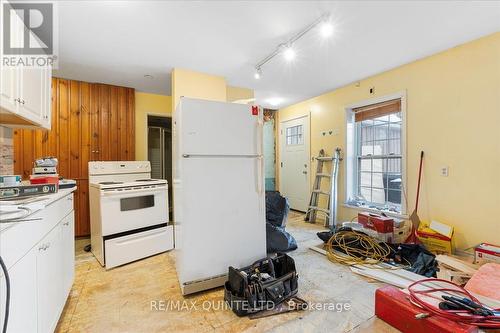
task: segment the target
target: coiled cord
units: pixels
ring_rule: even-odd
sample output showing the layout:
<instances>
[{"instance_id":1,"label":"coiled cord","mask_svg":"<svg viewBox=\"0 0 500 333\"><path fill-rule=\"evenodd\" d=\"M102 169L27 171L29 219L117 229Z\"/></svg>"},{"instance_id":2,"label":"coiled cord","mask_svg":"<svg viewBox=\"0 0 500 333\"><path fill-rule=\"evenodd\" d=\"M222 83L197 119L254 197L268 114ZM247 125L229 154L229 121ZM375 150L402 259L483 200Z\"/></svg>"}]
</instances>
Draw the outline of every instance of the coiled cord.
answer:
<instances>
[{"instance_id":1,"label":"coiled cord","mask_svg":"<svg viewBox=\"0 0 500 333\"><path fill-rule=\"evenodd\" d=\"M383 262L388 261L391 253L391 248L385 243L379 243L373 238L364 234L351 231L340 231L332 235L326 245L327 256L329 260L335 262L350 266L355 265L375 265L382 261Z\"/></svg>"}]
</instances>

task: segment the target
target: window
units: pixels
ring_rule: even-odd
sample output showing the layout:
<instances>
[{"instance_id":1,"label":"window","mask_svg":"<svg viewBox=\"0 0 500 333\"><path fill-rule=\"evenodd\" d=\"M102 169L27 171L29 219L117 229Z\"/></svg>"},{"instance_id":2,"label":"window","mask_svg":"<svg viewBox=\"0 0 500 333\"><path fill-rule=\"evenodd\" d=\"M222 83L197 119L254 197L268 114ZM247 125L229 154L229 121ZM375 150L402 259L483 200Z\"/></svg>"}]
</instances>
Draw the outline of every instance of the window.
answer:
<instances>
[{"instance_id":1,"label":"window","mask_svg":"<svg viewBox=\"0 0 500 333\"><path fill-rule=\"evenodd\" d=\"M348 192L348 204L402 213L402 186L403 174L402 167L403 163L402 148L402 123L401 100L396 99L380 103L351 109L351 136L348 140L352 146L347 150L353 155L349 157L350 162L348 169L350 181Z\"/></svg>"},{"instance_id":2,"label":"window","mask_svg":"<svg viewBox=\"0 0 500 333\"><path fill-rule=\"evenodd\" d=\"M286 128L286 144L289 145L296 145L303 144L303 137L302 126L304 125L296 125L298 126L294 126Z\"/></svg>"}]
</instances>

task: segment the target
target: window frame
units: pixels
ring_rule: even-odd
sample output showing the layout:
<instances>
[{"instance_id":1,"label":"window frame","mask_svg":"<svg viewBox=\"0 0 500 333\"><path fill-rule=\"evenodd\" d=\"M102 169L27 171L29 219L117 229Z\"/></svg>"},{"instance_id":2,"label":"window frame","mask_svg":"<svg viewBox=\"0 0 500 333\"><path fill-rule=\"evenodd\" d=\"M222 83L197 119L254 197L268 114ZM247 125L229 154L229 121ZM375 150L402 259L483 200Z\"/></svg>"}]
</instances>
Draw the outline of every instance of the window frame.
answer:
<instances>
[{"instance_id":1,"label":"window frame","mask_svg":"<svg viewBox=\"0 0 500 333\"><path fill-rule=\"evenodd\" d=\"M407 204L406 200L407 196L407 140L406 103L406 91L401 91L396 93L366 100L349 105L345 107L346 115L346 128L344 168L345 173L344 182L344 206L360 210L365 210L383 212L396 217L407 217ZM355 124L353 108L354 109L388 101L400 98L401 102L401 139L401 178L402 182L401 187L401 211L397 212L375 208L372 208L367 205L358 206L348 202L352 198L357 193L358 179L358 151L357 153L359 136L358 129L360 127Z\"/></svg>"}]
</instances>

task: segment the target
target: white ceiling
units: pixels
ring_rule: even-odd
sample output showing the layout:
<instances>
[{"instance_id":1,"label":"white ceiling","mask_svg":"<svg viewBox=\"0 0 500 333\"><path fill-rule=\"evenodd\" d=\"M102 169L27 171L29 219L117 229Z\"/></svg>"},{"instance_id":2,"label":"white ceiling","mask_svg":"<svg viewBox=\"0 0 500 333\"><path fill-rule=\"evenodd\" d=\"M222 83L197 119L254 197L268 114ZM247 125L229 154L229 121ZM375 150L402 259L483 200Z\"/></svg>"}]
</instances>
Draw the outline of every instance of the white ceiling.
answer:
<instances>
[{"instance_id":1,"label":"white ceiling","mask_svg":"<svg viewBox=\"0 0 500 333\"><path fill-rule=\"evenodd\" d=\"M170 72L174 66L224 76L230 85L246 87L255 89L257 101L265 106L272 106L267 101L273 98L283 100L277 107L282 107L463 43L500 30L500 2L495 1L247 1L60 1L59 6L59 68L54 75L68 78L134 87L139 91L170 95ZM296 43L297 57L292 64L286 62L279 56L264 66L262 80L253 79L254 65L292 35L306 26L326 11L331 12L335 29L335 35L330 40L322 40L316 31L311 31ZM152 79L144 78L145 74L153 75Z\"/></svg>"}]
</instances>

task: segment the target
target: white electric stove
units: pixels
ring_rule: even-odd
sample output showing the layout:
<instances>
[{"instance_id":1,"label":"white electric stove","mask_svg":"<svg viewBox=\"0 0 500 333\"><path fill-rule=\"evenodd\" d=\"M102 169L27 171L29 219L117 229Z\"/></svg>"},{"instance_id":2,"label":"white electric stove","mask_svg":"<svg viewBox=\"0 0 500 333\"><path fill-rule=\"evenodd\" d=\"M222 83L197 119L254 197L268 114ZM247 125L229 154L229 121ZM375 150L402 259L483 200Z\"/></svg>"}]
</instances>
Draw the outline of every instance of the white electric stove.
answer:
<instances>
[{"instance_id":1,"label":"white electric stove","mask_svg":"<svg viewBox=\"0 0 500 333\"><path fill-rule=\"evenodd\" d=\"M151 179L151 167L149 161L120 161L102 162L89 162L89 189L91 233L91 251L100 263L108 269L159 253L173 249L173 226L169 223L168 214L168 185L166 180L160 179Z\"/></svg>"}]
</instances>

